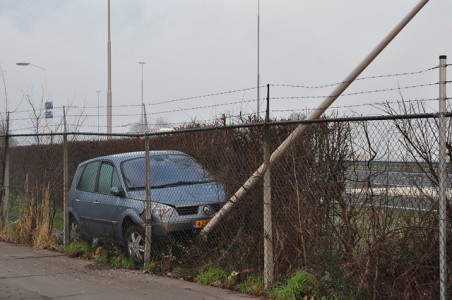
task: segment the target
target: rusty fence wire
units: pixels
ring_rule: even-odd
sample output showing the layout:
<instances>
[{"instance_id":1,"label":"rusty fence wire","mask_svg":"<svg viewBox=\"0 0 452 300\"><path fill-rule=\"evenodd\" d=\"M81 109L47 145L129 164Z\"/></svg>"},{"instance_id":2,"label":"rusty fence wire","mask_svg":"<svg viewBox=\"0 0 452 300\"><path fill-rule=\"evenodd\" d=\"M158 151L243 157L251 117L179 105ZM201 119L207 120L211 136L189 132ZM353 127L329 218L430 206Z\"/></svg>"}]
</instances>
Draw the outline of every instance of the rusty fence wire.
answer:
<instances>
[{"instance_id":1,"label":"rusty fence wire","mask_svg":"<svg viewBox=\"0 0 452 300\"><path fill-rule=\"evenodd\" d=\"M103 246L114 245L122 248L139 263L148 260L158 262L161 271L194 270L209 264L240 274L238 282L253 276L261 277L268 287L276 285L298 270L305 270L317 279L318 294L349 298L438 298L440 287L440 238L446 239L446 259L447 281L451 282L450 267L452 225L448 222L444 237L439 235L439 182L444 179L447 199L446 216L450 221L452 188L452 125L449 113L446 118L446 160L439 160L438 119L436 115L322 120L310 123L300 139L282 153L280 159L266 168L271 173L255 173L265 161L264 141L272 154L301 122L271 123L264 127L250 119L237 126L211 128L198 125L161 133L105 136L101 134L67 133L67 161L63 160L63 135L15 135L2 138L2 226L9 224L43 230L55 230L40 227L46 217L54 223L60 216L67 198L67 242L83 238ZM236 193L253 174L259 177L257 183L237 197ZM24 221L23 211L36 209L37 214ZM446 177L441 179L439 161L445 161ZM63 172L67 163L68 186L64 187ZM58 232L62 244L65 234ZM27 235L25 228L17 232ZM206 224L212 225L206 233Z\"/></svg>"}]
</instances>

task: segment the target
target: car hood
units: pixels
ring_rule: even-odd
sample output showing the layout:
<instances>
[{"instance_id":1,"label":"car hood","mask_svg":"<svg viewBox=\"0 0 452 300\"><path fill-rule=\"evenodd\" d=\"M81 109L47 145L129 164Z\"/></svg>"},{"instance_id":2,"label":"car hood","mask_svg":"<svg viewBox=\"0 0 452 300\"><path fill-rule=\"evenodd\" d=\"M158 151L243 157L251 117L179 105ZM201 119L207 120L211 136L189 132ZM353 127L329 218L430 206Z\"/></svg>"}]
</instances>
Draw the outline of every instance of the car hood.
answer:
<instances>
[{"instance_id":1,"label":"car hood","mask_svg":"<svg viewBox=\"0 0 452 300\"><path fill-rule=\"evenodd\" d=\"M225 201L225 191L223 185L217 182L208 182L204 183L199 183L186 185L182 185L162 188L151 188L151 202L156 202L169 205L176 207L194 206L198 205L220 203ZM140 190L138 191L129 191L128 193L130 198L142 200L146 199L146 190Z\"/></svg>"}]
</instances>

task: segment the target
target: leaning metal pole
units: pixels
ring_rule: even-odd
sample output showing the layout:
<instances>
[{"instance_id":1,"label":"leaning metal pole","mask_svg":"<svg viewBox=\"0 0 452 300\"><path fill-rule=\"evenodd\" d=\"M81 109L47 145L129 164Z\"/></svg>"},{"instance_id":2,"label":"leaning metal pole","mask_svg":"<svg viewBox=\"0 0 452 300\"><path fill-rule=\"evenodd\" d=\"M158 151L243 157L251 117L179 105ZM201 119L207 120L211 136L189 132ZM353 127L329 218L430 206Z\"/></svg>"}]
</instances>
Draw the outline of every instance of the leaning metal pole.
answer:
<instances>
[{"instance_id":1,"label":"leaning metal pole","mask_svg":"<svg viewBox=\"0 0 452 300\"><path fill-rule=\"evenodd\" d=\"M316 110L313 111L305 120L311 120L318 119L325 111L347 88L366 68L383 50L412 19L430 0L421 0L397 25L373 50L334 90L330 95L326 97ZM236 192L216 215L212 219L201 232L202 235L207 235L228 213L234 206L236 202L240 201L247 193L262 177L264 173L266 165L262 164L240 188ZM270 166L280 159L285 152L301 135L309 125L305 124L300 124L286 139L272 154L270 160Z\"/></svg>"},{"instance_id":2,"label":"leaning metal pole","mask_svg":"<svg viewBox=\"0 0 452 300\"><path fill-rule=\"evenodd\" d=\"M440 65L439 88L440 95L439 102L439 164L438 168L439 188L439 252L440 266L439 264L440 272L440 300L447 300L447 271L448 267L446 242L447 240L447 207L446 184L446 155L446 135L447 133L445 116L446 110L446 56L442 55L440 58Z\"/></svg>"}]
</instances>

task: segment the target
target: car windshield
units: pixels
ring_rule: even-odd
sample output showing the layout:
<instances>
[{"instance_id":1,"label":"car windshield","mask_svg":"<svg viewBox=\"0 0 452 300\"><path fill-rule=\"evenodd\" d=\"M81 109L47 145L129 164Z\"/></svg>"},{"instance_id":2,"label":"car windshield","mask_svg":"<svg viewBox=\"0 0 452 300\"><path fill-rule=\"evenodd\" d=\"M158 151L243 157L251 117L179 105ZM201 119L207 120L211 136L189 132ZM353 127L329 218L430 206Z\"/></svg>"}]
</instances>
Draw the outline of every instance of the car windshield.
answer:
<instances>
[{"instance_id":1,"label":"car windshield","mask_svg":"<svg viewBox=\"0 0 452 300\"><path fill-rule=\"evenodd\" d=\"M152 188L160 188L181 185L202 183L211 180L205 169L189 156L181 154L160 154L156 155L151 155L150 170L150 180ZM145 175L146 171L145 164L145 158L141 157L123 162L121 167L126 184L129 190L140 189L144 189L146 185Z\"/></svg>"}]
</instances>

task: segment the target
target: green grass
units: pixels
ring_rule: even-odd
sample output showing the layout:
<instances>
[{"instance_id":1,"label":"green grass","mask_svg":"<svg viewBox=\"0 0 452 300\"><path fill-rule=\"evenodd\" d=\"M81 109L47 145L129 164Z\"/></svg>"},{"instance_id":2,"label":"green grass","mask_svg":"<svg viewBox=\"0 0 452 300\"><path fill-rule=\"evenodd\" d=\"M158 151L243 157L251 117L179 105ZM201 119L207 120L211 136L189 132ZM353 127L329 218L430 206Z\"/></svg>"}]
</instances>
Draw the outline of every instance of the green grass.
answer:
<instances>
[{"instance_id":1,"label":"green grass","mask_svg":"<svg viewBox=\"0 0 452 300\"><path fill-rule=\"evenodd\" d=\"M226 282L227 276L226 272L224 270L217 266L211 265L207 265L200 268L197 275L196 274L195 281L197 282L206 285L217 285L215 286L221 285Z\"/></svg>"},{"instance_id":2,"label":"green grass","mask_svg":"<svg viewBox=\"0 0 452 300\"><path fill-rule=\"evenodd\" d=\"M61 209L57 209L53 220L53 228L54 230L63 231L64 229L64 215L62 210Z\"/></svg>"},{"instance_id":3,"label":"green grass","mask_svg":"<svg viewBox=\"0 0 452 300\"><path fill-rule=\"evenodd\" d=\"M319 293L320 285L319 281L311 274L305 270L298 270L289 278L286 284L276 288L272 291L272 296L279 300L292 300L301 299L306 296L310 297L312 296L316 297Z\"/></svg>"},{"instance_id":4,"label":"green grass","mask_svg":"<svg viewBox=\"0 0 452 300\"><path fill-rule=\"evenodd\" d=\"M153 273L157 271L158 269L158 265L156 261L148 261L150 262L146 262L142 268L142 271L145 273Z\"/></svg>"},{"instance_id":5,"label":"green grass","mask_svg":"<svg viewBox=\"0 0 452 300\"><path fill-rule=\"evenodd\" d=\"M81 242L77 242L71 243L64 248L64 253L71 257L78 257L89 258L93 257L93 253L92 253L90 245L86 242L84 241L79 241Z\"/></svg>"},{"instance_id":6,"label":"green grass","mask_svg":"<svg viewBox=\"0 0 452 300\"><path fill-rule=\"evenodd\" d=\"M135 269L137 268L136 264L131 257L129 257L123 254L119 254L119 255L114 257L110 260L110 264L113 268L124 269Z\"/></svg>"},{"instance_id":7,"label":"green grass","mask_svg":"<svg viewBox=\"0 0 452 300\"><path fill-rule=\"evenodd\" d=\"M248 277L242 282L241 282L236 286L237 290L243 293L255 295L261 295L265 293L265 289L264 282L262 276L253 275Z\"/></svg>"},{"instance_id":8,"label":"green grass","mask_svg":"<svg viewBox=\"0 0 452 300\"><path fill-rule=\"evenodd\" d=\"M104 249L100 249L100 247L96 252L94 256L95 261L101 264L109 264L110 255L108 251Z\"/></svg>"}]
</instances>

